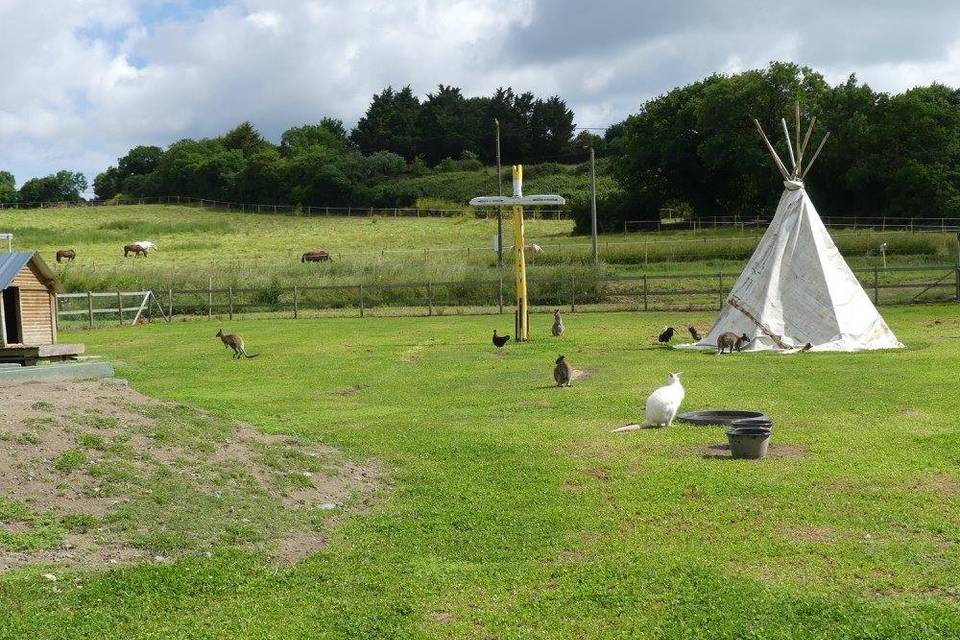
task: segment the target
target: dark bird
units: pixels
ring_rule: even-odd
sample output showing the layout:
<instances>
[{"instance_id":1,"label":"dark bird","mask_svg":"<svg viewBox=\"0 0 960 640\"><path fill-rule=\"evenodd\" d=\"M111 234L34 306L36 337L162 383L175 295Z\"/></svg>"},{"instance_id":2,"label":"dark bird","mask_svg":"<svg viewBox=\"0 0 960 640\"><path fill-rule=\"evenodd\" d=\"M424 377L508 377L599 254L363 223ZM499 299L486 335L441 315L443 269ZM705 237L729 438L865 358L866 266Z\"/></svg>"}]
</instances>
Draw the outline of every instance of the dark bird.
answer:
<instances>
[{"instance_id":1,"label":"dark bird","mask_svg":"<svg viewBox=\"0 0 960 640\"><path fill-rule=\"evenodd\" d=\"M492 341L495 347L499 349L505 345L509 341L510 337L509 335L503 336L498 336L496 330L494 330L493 333Z\"/></svg>"},{"instance_id":2,"label":"dark bird","mask_svg":"<svg viewBox=\"0 0 960 640\"><path fill-rule=\"evenodd\" d=\"M696 341L700 341L702 338L701 334L697 330L694 326L688 326L688 330L692 338Z\"/></svg>"},{"instance_id":3,"label":"dark bird","mask_svg":"<svg viewBox=\"0 0 960 640\"><path fill-rule=\"evenodd\" d=\"M812 349L812 343L808 342L804 346L801 350L801 352L806 352Z\"/></svg>"},{"instance_id":4,"label":"dark bird","mask_svg":"<svg viewBox=\"0 0 960 640\"><path fill-rule=\"evenodd\" d=\"M565 360L565 356L560 354L555 363L554 378L558 386L570 386L572 377L572 370L569 364Z\"/></svg>"},{"instance_id":5,"label":"dark bird","mask_svg":"<svg viewBox=\"0 0 960 640\"><path fill-rule=\"evenodd\" d=\"M658 339L660 343L668 343L672 338L675 332L674 327L668 327L659 335Z\"/></svg>"}]
</instances>

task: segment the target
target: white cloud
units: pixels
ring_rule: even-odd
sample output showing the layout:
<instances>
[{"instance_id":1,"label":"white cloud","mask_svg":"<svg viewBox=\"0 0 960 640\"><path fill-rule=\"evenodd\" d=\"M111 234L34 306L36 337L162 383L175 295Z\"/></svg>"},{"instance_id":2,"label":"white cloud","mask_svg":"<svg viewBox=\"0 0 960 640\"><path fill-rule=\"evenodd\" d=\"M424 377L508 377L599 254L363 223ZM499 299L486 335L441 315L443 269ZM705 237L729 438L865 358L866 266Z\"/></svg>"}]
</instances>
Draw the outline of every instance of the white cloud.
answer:
<instances>
[{"instance_id":1,"label":"white cloud","mask_svg":"<svg viewBox=\"0 0 960 640\"><path fill-rule=\"evenodd\" d=\"M960 84L960 10L947 3L872 3L870 7L842 6L810 0L799 13L781 3L760 9L750 3L716 5L705 1L655 6L630 0L599 0L588 8L571 0L524 0L508 3L492 0L225 0L217 5L179 0L0 0L0 46L5 72L0 78L0 166L23 179L65 168L83 170L91 177L136 143L167 144L179 138L216 135L247 119L275 140L286 127L334 116L354 124L376 90L409 84L422 96L441 83L461 86L467 95L488 94L499 85L566 97L584 126L607 125L636 110L644 99L716 71L732 72L788 57L823 70L831 81L842 81L851 71L880 89L895 91L936 80Z\"/></svg>"}]
</instances>

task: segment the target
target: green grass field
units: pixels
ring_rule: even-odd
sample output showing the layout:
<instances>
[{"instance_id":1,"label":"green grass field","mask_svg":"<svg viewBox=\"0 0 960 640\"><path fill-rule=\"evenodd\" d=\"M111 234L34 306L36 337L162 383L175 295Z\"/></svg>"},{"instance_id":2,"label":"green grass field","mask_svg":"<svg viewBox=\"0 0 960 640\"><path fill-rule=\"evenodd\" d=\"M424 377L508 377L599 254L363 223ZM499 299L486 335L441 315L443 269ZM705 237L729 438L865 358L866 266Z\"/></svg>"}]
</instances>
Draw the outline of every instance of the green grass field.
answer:
<instances>
[{"instance_id":1,"label":"green grass field","mask_svg":"<svg viewBox=\"0 0 960 640\"><path fill-rule=\"evenodd\" d=\"M57 249L74 248L79 254L75 263L54 265L66 290L122 290L223 287L264 287L280 284L306 286L367 283L441 282L492 279L498 276L492 242L496 232L496 220L475 218L307 217L203 210L186 206L132 205L117 207L35 210L7 210L0 213L0 228L14 232L17 248L38 249L51 264ZM751 254L762 230L748 228L716 231L611 234L600 237L600 254L607 274L738 272ZM871 268L882 264L877 248L886 241L890 265L956 264L956 240L952 234L920 234L838 230L833 234L851 266ZM549 278L590 264L589 237L572 236L572 221L530 220L526 224L527 240L545 246L546 252L530 257L531 278ZM123 258L122 246L144 238L158 243L158 249L147 258ZM301 265L299 257L303 251L315 248L327 249L334 257L333 263ZM505 235L510 238L509 220Z\"/></svg>"},{"instance_id":2,"label":"green grass field","mask_svg":"<svg viewBox=\"0 0 960 640\"><path fill-rule=\"evenodd\" d=\"M246 421L261 430L337 445L353 459L378 459L390 475L370 514L350 516L333 531L328 548L291 568L277 567L254 553L218 549L211 558L189 555L171 563L66 574L54 589L40 577L46 567L20 568L0 577L0 638L960 638L960 447L956 371L960 356L960 316L955 305L887 308L886 318L907 349L883 353L718 356L659 348L653 338L663 325L709 324L713 314L570 314L564 339L548 339L549 317L534 316L532 342L495 353L488 340L492 329L510 330L508 316L235 322L225 328L241 332L261 358L234 362L214 336L219 324L201 321L83 332L62 336L110 358L138 390L157 397L191 403L220 417ZM709 447L726 441L721 428L683 425L618 435L610 430L641 417L644 397L672 371L682 371L687 393L684 409L733 407L764 410L775 419L772 456L760 462L713 458ZM566 390L551 387L551 365L559 352L590 375Z\"/></svg>"}]
</instances>

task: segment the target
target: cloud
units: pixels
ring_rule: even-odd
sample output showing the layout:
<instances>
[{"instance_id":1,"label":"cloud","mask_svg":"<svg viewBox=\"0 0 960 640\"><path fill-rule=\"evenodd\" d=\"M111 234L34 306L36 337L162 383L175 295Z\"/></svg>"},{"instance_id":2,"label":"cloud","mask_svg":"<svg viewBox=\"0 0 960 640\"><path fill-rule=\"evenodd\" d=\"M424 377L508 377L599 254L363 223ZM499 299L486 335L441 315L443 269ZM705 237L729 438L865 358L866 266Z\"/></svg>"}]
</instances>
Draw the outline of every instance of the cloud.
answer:
<instances>
[{"instance_id":1,"label":"cloud","mask_svg":"<svg viewBox=\"0 0 960 640\"><path fill-rule=\"evenodd\" d=\"M354 0L350 3L327 0L0 0L0 47L6 65L0 80L0 168L12 170L20 180L65 168L82 170L91 178L136 143L165 145L179 138L217 135L246 119L274 140L288 127L333 115L352 125L364 111L372 94L388 85L409 85L422 96L441 83L460 86L467 95L488 94L499 85L566 97L582 126L603 126L622 119L650 97L715 71L730 72L764 65L772 59L792 59L823 71L831 81L840 82L852 71L881 90L896 91L937 80L960 83L960 6L945 2L829 3L823 0L800 3L697 2L659 3L602 0L585 5L571 0Z\"/></svg>"}]
</instances>

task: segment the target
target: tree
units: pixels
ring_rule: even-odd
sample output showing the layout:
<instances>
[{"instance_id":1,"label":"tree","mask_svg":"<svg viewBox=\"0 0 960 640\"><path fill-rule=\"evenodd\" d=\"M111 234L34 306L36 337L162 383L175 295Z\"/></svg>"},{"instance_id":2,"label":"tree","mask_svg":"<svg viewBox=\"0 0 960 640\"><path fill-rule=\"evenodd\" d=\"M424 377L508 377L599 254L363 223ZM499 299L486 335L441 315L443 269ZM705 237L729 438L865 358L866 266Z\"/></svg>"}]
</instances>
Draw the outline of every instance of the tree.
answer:
<instances>
[{"instance_id":1,"label":"tree","mask_svg":"<svg viewBox=\"0 0 960 640\"><path fill-rule=\"evenodd\" d=\"M7 171L0 170L0 203L11 203L16 201L17 197L16 183L14 175Z\"/></svg>"},{"instance_id":2,"label":"tree","mask_svg":"<svg viewBox=\"0 0 960 640\"><path fill-rule=\"evenodd\" d=\"M374 97L368 109L351 133L350 138L362 152L367 153L384 150L396 153L409 162L417 155L418 130L417 125L421 103L407 86L396 92L390 86Z\"/></svg>"},{"instance_id":3,"label":"tree","mask_svg":"<svg viewBox=\"0 0 960 640\"><path fill-rule=\"evenodd\" d=\"M120 192L121 186L121 174L117 167L111 167L97 175L94 180L94 192L97 199L105 200L112 198Z\"/></svg>"},{"instance_id":4,"label":"tree","mask_svg":"<svg viewBox=\"0 0 960 640\"><path fill-rule=\"evenodd\" d=\"M557 96L553 96L545 101L539 99L534 102L530 113L529 130L532 139L532 154L538 161L547 160L559 160L562 155L571 151L570 144L575 129L573 113L562 99Z\"/></svg>"},{"instance_id":5,"label":"tree","mask_svg":"<svg viewBox=\"0 0 960 640\"><path fill-rule=\"evenodd\" d=\"M22 185L19 191L19 201L25 203L33 203L71 201L82 201L81 193L87 189L88 183L83 173L62 170L54 174L39 178L34 178L27 181Z\"/></svg>"},{"instance_id":6,"label":"tree","mask_svg":"<svg viewBox=\"0 0 960 640\"><path fill-rule=\"evenodd\" d=\"M245 121L233 129L222 136L221 141L224 147L229 150L239 150L245 158L253 155L267 148L272 146L269 142L265 140L259 132L249 121Z\"/></svg>"},{"instance_id":7,"label":"tree","mask_svg":"<svg viewBox=\"0 0 960 640\"><path fill-rule=\"evenodd\" d=\"M120 181L131 175L140 175L150 173L156 170L163 155L163 150L155 146L145 146L141 145L133 148L123 157L118 159L118 163L117 167Z\"/></svg>"},{"instance_id":8,"label":"tree","mask_svg":"<svg viewBox=\"0 0 960 640\"><path fill-rule=\"evenodd\" d=\"M472 146L476 142L469 139L466 123L466 102L459 88L440 84L436 93L429 94L420 109L418 121L418 136L420 141L417 147L427 163L434 164L444 158L460 157L465 150L473 150Z\"/></svg>"},{"instance_id":9,"label":"tree","mask_svg":"<svg viewBox=\"0 0 960 640\"><path fill-rule=\"evenodd\" d=\"M281 154L286 157L292 156L312 146L317 145L332 149L347 150L349 143L342 121L325 117L318 125L305 125L288 129L282 134L280 148Z\"/></svg>"}]
</instances>

